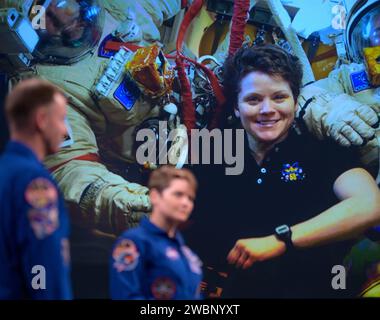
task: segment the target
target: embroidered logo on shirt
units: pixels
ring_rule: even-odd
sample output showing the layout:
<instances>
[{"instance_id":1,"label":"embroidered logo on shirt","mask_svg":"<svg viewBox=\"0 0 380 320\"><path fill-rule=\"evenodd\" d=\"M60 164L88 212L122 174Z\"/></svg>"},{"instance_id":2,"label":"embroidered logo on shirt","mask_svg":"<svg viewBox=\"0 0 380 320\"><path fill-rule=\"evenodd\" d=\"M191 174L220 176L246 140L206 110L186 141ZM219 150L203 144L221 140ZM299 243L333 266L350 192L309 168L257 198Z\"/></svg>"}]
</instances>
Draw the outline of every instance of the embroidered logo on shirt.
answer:
<instances>
[{"instance_id":1,"label":"embroidered logo on shirt","mask_svg":"<svg viewBox=\"0 0 380 320\"><path fill-rule=\"evenodd\" d=\"M173 298L175 294L176 290L176 286L174 281L169 278L165 277L160 277L155 279L151 286L151 290L154 297L155 298L161 300L168 300Z\"/></svg>"},{"instance_id":2,"label":"embroidered logo on shirt","mask_svg":"<svg viewBox=\"0 0 380 320\"><path fill-rule=\"evenodd\" d=\"M52 182L45 178L37 178L31 181L27 187L25 193L25 198L27 203L31 206L36 209L46 208L52 205L55 205L58 197L57 191L55 187Z\"/></svg>"},{"instance_id":3,"label":"embroidered logo on shirt","mask_svg":"<svg viewBox=\"0 0 380 320\"><path fill-rule=\"evenodd\" d=\"M58 210L56 206L50 206L52 207L40 208L37 209L33 208L28 211L28 216L31 227L37 239L41 240L52 234L58 228L59 224L58 214Z\"/></svg>"},{"instance_id":4,"label":"embroidered logo on shirt","mask_svg":"<svg viewBox=\"0 0 380 320\"><path fill-rule=\"evenodd\" d=\"M286 182L295 181L299 181L304 179L305 177L305 173L304 173L302 168L300 167L298 162L296 162L292 164L283 164L283 168L281 172L282 177L280 178Z\"/></svg>"},{"instance_id":5,"label":"embroidered logo on shirt","mask_svg":"<svg viewBox=\"0 0 380 320\"><path fill-rule=\"evenodd\" d=\"M167 247L166 252L167 253L165 253L168 258L172 260L177 260L179 258L179 254L177 250L171 247Z\"/></svg>"},{"instance_id":6,"label":"embroidered logo on shirt","mask_svg":"<svg viewBox=\"0 0 380 320\"><path fill-rule=\"evenodd\" d=\"M370 82L369 82L367 74L364 69L360 71L351 73L350 76L352 86L354 93L356 93L371 88Z\"/></svg>"},{"instance_id":7,"label":"embroidered logo on shirt","mask_svg":"<svg viewBox=\"0 0 380 320\"><path fill-rule=\"evenodd\" d=\"M114 264L112 265L116 268L117 272L128 271L135 269L138 264L138 260L140 255L134 242L128 239L124 239L119 242L113 251L112 256L114 260Z\"/></svg>"},{"instance_id":8,"label":"embroidered logo on shirt","mask_svg":"<svg viewBox=\"0 0 380 320\"><path fill-rule=\"evenodd\" d=\"M202 263L198 256L194 254L191 250L191 249L186 246L182 246L181 249L183 253L187 259L189 263L190 268L192 272L198 274L202 274Z\"/></svg>"},{"instance_id":9,"label":"embroidered logo on shirt","mask_svg":"<svg viewBox=\"0 0 380 320\"><path fill-rule=\"evenodd\" d=\"M37 239L43 239L52 234L59 227L59 217L57 203L58 194L56 189L52 182L45 178L37 178L31 181L27 187L25 193L25 200L31 207L28 211L28 217L30 225Z\"/></svg>"}]
</instances>

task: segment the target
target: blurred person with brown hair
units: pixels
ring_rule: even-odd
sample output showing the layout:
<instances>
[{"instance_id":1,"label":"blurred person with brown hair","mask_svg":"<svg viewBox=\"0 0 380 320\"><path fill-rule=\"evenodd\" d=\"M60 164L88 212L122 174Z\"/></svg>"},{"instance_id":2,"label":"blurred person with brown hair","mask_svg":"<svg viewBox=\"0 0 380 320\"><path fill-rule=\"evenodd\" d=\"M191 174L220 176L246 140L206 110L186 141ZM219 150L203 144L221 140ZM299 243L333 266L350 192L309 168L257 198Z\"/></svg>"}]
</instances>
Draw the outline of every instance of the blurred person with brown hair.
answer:
<instances>
[{"instance_id":1,"label":"blurred person with brown hair","mask_svg":"<svg viewBox=\"0 0 380 320\"><path fill-rule=\"evenodd\" d=\"M5 105L6 114L9 124L11 138L0 160L0 228L0 299L72 299L69 269L70 259L68 236L69 236L69 223L63 200L55 182L42 163L43 159L48 155L57 152L60 144L67 132L65 123L66 109L66 98L58 88L48 82L36 79L31 79L20 82L7 97Z\"/></svg>"},{"instance_id":2,"label":"blurred person with brown hair","mask_svg":"<svg viewBox=\"0 0 380 320\"><path fill-rule=\"evenodd\" d=\"M193 208L197 183L192 173L186 169L179 169L169 166L163 166L152 172L149 182L149 195L152 205L152 213L149 219L144 218L139 227L128 230L119 238L114 247L111 260L110 282L111 298L116 299L200 299L200 283L202 275L201 263L198 257L186 246L182 237L178 230L178 226L188 220Z\"/></svg>"}]
</instances>

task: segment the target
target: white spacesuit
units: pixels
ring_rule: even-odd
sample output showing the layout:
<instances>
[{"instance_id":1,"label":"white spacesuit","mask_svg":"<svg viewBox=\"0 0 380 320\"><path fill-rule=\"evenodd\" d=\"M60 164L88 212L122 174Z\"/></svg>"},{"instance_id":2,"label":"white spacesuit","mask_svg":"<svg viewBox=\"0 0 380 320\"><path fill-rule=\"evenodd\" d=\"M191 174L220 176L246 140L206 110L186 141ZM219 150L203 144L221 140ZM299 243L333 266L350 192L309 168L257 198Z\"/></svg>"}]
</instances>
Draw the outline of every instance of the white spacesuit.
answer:
<instances>
[{"instance_id":1,"label":"white spacesuit","mask_svg":"<svg viewBox=\"0 0 380 320\"><path fill-rule=\"evenodd\" d=\"M155 96L145 94L126 73L126 64L131 55L117 44L132 43L141 46L148 46L160 40L159 26L181 10L181 0L150 1L108 0L97 1L91 0L78 1L74 0L30 1L0 0L0 11L2 32L0 38L3 43L13 44L1 49L0 70L9 74L11 84L27 77L36 76L49 80L64 90L68 99L67 125L69 134L58 153L47 158L45 163L58 183L70 212L73 226L72 252L74 269L77 264L84 266L102 265L106 272L110 248L116 234L139 223L140 218L149 212L150 207L147 188L131 181L136 164L134 145L136 128L147 120L158 119L165 103L162 98L164 90L166 99L169 88L165 88ZM82 297L105 297L103 292L99 295L94 286L92 295ZM86 277L86 271L77 277Z\"/></svg>"},{"instance_id":2,"label":"white spacesuit","mask_svg":"<svg viewBox=\"0 0 380 320\"><path fill-rule=\"evenodd\" d=\"M102 1L101 6L97 6L95 1L63 1L53 0L46 11L48 17L53 8L58 13L73 19L75 10L79 10L81 17L85 15L92 22L85 26L82 20L63 27L73 34L77 32L92 36L91 38L69 39L70 35L65 30L55 34L53 40L46 35L48 30L50 37L53 32L49 30L49 23L47 18L45 32L41 32L41 42L36 49L46 60L42 59L29 70L18 72L11 77L12 82L25 77L36 76L45 78L61 87L68 96L69 101L67 123L70 134L59 153L48 158L45 163L52 171L71 209L81 209L81 220L112 233L133 225L140 219L141 212L147 212L150 206L147 195L147 189L124 179L121 175L127 176L127 164L135 161L133 149L135 128L146 119L157 117L160 111L159 101L142 97L137 87L122 74L116 81L110 81L104 76L112 62L125 62L126 57L115 51L107 50L107 40L130 42L144 46L160 40L160 34L157 26L180 11L181 1L158 1L153 5L151 1ZM55 17L52 21L58 25L65 22L57 22ZM120 174L113 174L107 167ZM80 8L85 2L88 8ZM64 44L71 40L70 47ZM65 39L57 41L57 36Z\"/></svg>"},{"instance_id":3,"label":"white spacesuit","mask_svg":"<svg viewBox=\"0 0 380 320\"><path fill-rule=\"evenodd\" d=\"M379 149L380 143L379 117L380 111L380 83L377 78L376 72L378 67L371 61L371 56L375 56L374 62L379 54L375 52L379 47L380 35L379 31L380 23L380 1L371 0L362 5L360 1L353 6L347 18L347 26L345 30L345 38L348 54L352 62L351 64L343 64L329 74L328 78L317 81L304 87L299 98L299 110L309 130L321 139L328 137L334 139L340 144L346 146L359 146L362 162L377 179L380 184L379 163L380 153Z\"/></svg>"},{"instance_id":4,"label":"white spacesuit","mask_svg":"<svg viewBox=\"0 0 380 320\"><path fill-rule=\"evenodd\" d=\"M378 66L380 54L380 1L371 0L366 2L356 1L347 17L345 33L345 43L351 63L342 65L330 73L328 78L317 81L304 87L299 98L300 112L309 130L321 139L329 137L346 146L358 146L363 163L371 173L375 176L380 184L380 130L379 126L380 108L380 70ZM349 285L356 286L362 297L380 297L380 245L379 241L380 226L368 232L369 238L365 238L356 244L346 258L345 264L347 268Z\"/></svg>"}]
</instances>

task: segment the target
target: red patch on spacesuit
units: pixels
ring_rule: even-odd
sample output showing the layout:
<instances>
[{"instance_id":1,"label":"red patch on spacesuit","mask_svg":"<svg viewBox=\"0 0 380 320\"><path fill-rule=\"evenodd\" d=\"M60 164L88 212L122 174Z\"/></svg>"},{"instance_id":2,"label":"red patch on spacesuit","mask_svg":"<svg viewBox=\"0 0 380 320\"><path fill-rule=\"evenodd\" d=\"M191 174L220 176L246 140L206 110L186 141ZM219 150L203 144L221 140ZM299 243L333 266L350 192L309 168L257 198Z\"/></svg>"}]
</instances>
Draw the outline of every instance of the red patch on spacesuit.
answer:
<instances>
[{"instance_id":1,"label":"red patch on spacesuit","mask_svg":"<svg viewBox=\"0 0 380 320\"><path fill-rule=\"evenodd\" d=\"M117 245L114 249L112 255L114 262L113 266L117 269L118 272L134 270L138 264L138 260L140 255L137 248L135 244L132 240L126 239L122 239Z\"/></svg>"},{"instance_id":2,"label":"red patch on spacesuit","mask_svg":"<svg viewBox=\"0 0 380 320\"><path fill-rule=\"evenodd\" d=\"M56 187L54 186L52 182L45 178L37 178L31 181L27 187L25 193L25 199L27 203L36 209L46 208L56 204L58 196Z\"/></svg>"},{"instance_id":3,"label":"red patch on spacesuit","mask_svg":"<svg viewBox=\"0 0 380 320\"><path fill-rule=\"evenodd\" d=\"M174 282L174 281L169 278L165 277L159 277L152 283L151 288L152 293L155 299L162 300L168 300L173 298L176 292L176 286Z\"/></svg>"}]
</instances>

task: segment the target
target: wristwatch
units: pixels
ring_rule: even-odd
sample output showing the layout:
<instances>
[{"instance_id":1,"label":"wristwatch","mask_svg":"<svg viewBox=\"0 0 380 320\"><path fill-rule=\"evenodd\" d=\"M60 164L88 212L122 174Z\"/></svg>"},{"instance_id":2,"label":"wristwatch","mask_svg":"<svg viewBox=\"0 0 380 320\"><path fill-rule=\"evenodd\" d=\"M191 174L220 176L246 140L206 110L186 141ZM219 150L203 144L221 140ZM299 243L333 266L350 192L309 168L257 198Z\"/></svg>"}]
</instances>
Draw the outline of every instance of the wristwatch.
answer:
<instances>
[{"instance_id":1,"label":"wristwatch","mask_svg":"<svg viewBox=\"0 0 380 320\"><path fill-rule=\"evenodd\" d=\"M288 225L284 224L285 225L281 225L275 228L275 235L277 239L285 243L286 245L287 250L292 249L294 249L294 245L292 241L292 233L291 229Z\"/></svg>"}]
</instances>

